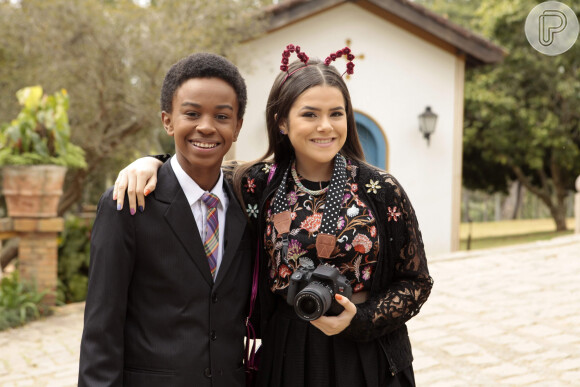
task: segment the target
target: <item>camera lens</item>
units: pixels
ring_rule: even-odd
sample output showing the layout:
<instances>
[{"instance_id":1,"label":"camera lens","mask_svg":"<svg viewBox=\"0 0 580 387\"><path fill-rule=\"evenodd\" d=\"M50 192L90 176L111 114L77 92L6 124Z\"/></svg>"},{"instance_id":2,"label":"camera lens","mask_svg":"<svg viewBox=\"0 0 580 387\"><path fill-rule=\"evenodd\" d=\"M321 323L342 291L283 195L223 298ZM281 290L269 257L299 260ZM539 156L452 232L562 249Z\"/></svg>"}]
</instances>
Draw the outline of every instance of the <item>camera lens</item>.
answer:
<instances>
[{"instance_id":1,"label":"camera lens","mask_svg":"<svg viewBox=\"0 0 580 387\"><path fill-rule=\"evenodd\" d=\"M317 310L318 308L318 304L317 300L313 299L313 297L306 296L301 299L299 303L299 307L301 311L305 314L310 315L314 314Z\"/></svg>"},{"instance_id":2,"label":"camera lens","mask_svg":"<svg viewBox=\"0 0 580 387\"><path fill-rule=\"evenodd\" d=\"M309 321L317 319L324 315L331 305L332 301L332 290L325 284L318 282L312 282L296 295L294 306L296 312L299 317L304 320Z\"/></svg>"}]
</instances>

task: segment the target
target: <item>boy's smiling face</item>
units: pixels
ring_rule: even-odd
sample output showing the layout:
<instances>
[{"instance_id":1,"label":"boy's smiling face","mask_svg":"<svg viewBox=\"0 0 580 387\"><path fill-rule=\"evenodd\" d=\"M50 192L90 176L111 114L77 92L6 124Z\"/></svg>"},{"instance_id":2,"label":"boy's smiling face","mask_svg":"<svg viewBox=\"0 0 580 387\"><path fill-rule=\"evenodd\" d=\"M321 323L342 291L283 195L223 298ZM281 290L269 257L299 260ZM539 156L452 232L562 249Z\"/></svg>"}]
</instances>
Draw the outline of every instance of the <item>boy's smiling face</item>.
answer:
<instances>
[{"instance_id":1,"label":"boy's smiling face","mask_svg":"<svg viewBox=\"0 0 580 387\"><path fill-rule=\"evenodd\" d=\"M238 118L238 100L235 91L231 85L219 78L192 78L183 83L177 90L173 98L172 112L162 112L162 120L167 133L174 137L176 154L177 159L184 171L198 183L203 189L210 190L217 181L223 157L237 139L243 120Z\"/></svg>"}]
</instances>

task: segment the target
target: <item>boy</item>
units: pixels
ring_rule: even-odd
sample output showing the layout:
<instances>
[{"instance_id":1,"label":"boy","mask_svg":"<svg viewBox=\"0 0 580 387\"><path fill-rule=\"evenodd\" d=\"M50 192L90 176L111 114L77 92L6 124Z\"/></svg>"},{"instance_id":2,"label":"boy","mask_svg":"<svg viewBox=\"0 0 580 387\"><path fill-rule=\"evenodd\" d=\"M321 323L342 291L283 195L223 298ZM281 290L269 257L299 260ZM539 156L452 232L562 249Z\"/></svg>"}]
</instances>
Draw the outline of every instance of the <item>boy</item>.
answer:
<instances>
[{"instance_id":1,"label":"boy","mask_svg":"<svg viewBox=\"0 0 580 387\"><path fill-rule=\"evenodd\" d=\"M224 58L213 54L201 53L192 55L174 64L166 75L161 92L162 121L167 134L174 137L176 154L159 169L157 189L146 198L147 215L134 216L135 210L116 211L110 188L101 199L92 233L89 289L85 312L85 325L82 339L79 376L79 386L243 386L245 382L243 359L245 326L251 283L251 239L245 216L221 172L222 159L240 132L247 98L245 83L235 66Z\"/></svg>"}]
</instances>

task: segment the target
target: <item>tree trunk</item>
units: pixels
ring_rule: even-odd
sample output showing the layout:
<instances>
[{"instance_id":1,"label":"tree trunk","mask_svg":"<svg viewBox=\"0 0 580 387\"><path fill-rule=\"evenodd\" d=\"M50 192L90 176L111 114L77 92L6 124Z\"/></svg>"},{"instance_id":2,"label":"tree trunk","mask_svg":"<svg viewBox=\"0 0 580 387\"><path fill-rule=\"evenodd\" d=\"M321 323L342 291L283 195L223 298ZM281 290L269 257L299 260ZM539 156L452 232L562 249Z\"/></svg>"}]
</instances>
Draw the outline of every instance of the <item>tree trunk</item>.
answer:
<instances>
[{"instance_id":1,"label":"tree trunk","mask_svg":"<svg viewBox=\"0 0 580 387\"><path fill-rule=\"evenodd\" d=\"M88 166L86 170L76 170L72 171L67 175L67 179L65 183L65 191L59 205L58 214L61 216L82 198L84 184L88 176L95 170L104 159L114 152L119 143L132 135L134 135L145 128L141 123L131 122L124 125L120 125L121 129L117 130L114 134L104 138L99 147L98 151L92 152L88 149L85 149L86 155L86 159Z\"/></svg>"},{"instance_id":2,"label":"tree trunk","mask_svg":"<svg viewBox=\"0 0 580 387\"><path fill-rule=\"evenodd\" d=\"M566 218L566 206L565 204L552 207L549 207L556 226L556 231L566 231L567 229Z\"/></svg>"},{"instance_id":3,"label":"tree trunk","mask_svg":"<svg viewBox=\"0 0 580 387\"><path fill-rule=\"evenodd\" d=\"M555 201L550 193L549 185L547 176L540 171L540 175L542 183L542 188L538 187L531 184L530 180L527 178L519 167L513 167L514 173L516 174L518 181L532 193L545 203L548 208L556 226L556 231L567 231L566 220L566 210L565 197L563 198L562 193L564 190L562 187L556 186L555 189L558 194ZM556 185L557 181L553 181L553 184Z\"/></svg>"},{"instance_id":4,"label":"tree trunk","mask_svg":"<svg viewBox=\"0 0 580 387\"><path fill-rule=\"evenodd\" d=\"M63 214L82 198L84 182L85 182L88 172L85 170L75 170L69 172L69 176L67 176L67 182L65 190L59 204L58 212L59 216L63 216Z\"/></svg>"},{"instance_id":5,"label":"tree trunk","mask_svg":"<svg viewBox=\"0 0 580 387\"><path fill-rule=\"evenodd\" d=\"M520 181L517 182L515 200L514 208L513 212L511 216L511 219L517 219L519 210L521 205L522 197L522 185Z\"/></svg>"},{"instance_id":6,"label":"tree trunk","mask_svg":"<svg viewBox=\"0 0 580 387\"><path fill-rule=\"evenodd\" d=\"M2 272L13 259L17 257L18 253L18 248L19 240L18 238L15 238L8 240L0 251L0 265Z\"/></svg>"},{"instance_id":7,"label":"tree trunk","mask_svg":"<svg viewBox=\"0 0 580 387\"><path fill-rule=\"evenodd\" d=\"M494 221L501 221L501 195L499 192L495 192L497 193L494 193Z\"/></svg>"}]
</instances>

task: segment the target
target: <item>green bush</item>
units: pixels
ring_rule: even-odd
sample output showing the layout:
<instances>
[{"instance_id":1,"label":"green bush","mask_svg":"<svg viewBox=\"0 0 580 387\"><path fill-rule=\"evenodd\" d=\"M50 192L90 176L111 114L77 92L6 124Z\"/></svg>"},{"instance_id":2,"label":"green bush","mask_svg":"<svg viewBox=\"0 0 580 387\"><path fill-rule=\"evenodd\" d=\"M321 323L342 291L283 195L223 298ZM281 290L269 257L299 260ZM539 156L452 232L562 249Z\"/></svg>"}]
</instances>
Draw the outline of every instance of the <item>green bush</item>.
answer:
<instances>
[{"instance_id":1,"label":"green bush","mask_svg":"<svg viewBox=\"0 0 580 387\"><path fill-rule=\"evenodd\" d=\"M16 327L38 318L42 315L46 315L50 313L50 309L41 302L46 292L37 292L35 286L21 282L17 270L10 275L3 277L0 283L0 331L12 327Z\"/></svg>"},{"instance_id":2,"label":"green bush","mask_svg":"<svg viewBox=\"0 0 580 387\"><path fill-rule=\"evenodd\" d=\"M45 94L41 86L32 86L18 90L16 94L22 109L16 118L10 122L0 126L0 165L28 165L47 164L62 165L71 168L87 168L83 149L70 142L70 128L68 115L69 103L68 93L64 89L51 95Z\"/></svg>"},{"instance_id":3,"label":"green bush","mask_svg":"<svg viewBox=\"0 0 580 387\"><path fill-rule=\"evenodd\" d=\"M76 216L67 216L65 223L65 227L59 241L58 256L58 279L57 300L62 303L67 303L85 301L86 297L88 282L88 273L90 253L90 235L94 219L88 219Z\"/></svg>"}]
</instances>

